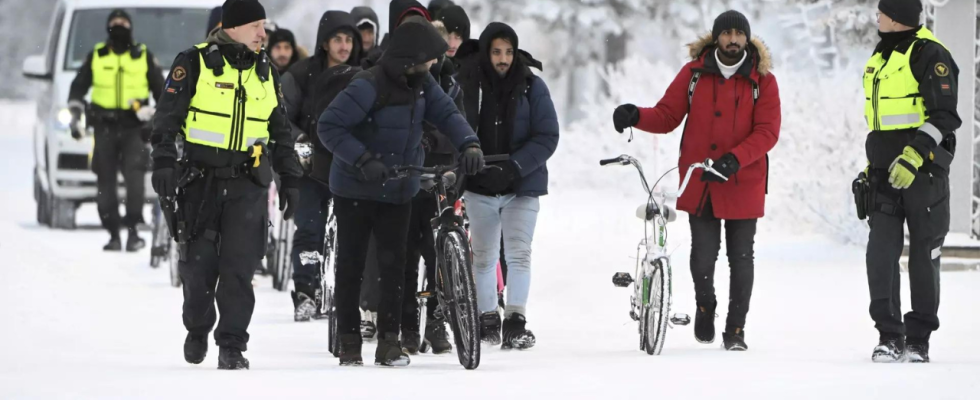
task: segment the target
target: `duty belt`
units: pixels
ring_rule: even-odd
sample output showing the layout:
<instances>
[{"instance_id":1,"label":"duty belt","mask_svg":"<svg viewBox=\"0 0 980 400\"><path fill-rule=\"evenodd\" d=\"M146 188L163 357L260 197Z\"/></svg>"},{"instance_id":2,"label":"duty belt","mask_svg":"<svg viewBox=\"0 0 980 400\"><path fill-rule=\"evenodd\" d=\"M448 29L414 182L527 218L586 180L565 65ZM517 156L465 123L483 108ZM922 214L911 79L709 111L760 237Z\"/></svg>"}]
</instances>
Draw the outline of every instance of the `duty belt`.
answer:
<instances>
[{"instance_id":1,"label":"duty belt","mask_svg":"<svg viewBox=\"0 0 980 400\"><path fill-rule=\"evenodd\" d=\"M251 167L246 164L233 165L235 166L216 168L205 168L205 174L209 173L213 174L214 178L225 180L248 176L251 174Z\"/></svg>"}]
</instances>

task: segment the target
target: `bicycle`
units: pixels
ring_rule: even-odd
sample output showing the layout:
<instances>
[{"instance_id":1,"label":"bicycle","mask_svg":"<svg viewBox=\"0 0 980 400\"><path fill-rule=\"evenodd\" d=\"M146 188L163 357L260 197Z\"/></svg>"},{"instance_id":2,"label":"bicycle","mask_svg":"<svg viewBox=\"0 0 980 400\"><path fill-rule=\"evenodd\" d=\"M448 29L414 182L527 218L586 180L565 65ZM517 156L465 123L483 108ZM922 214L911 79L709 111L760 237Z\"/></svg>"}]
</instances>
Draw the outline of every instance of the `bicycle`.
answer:
<instances>
[{"instance_id":1,"label":"bicycle","mask_svg":"<svg viewBox=\"0 0 980 400\"><path fill-rule=\"evenodd\" d=\"M177 246L174 246L174 242L169 232L168 227L162 212L159 199L154 202L152 221L152 229L150 266L157 269L162 261L167 261L169 265L170 284L174 287L180 287L181 283L178 271L178 267L179 257L177 253Z\"/></svg>"},{"instance_id":2,"label":"bicycle","mask_svg":"<svg viewBox=\"0 0 980 400\"><path fill-rule=\"evenodd\" d=\"M662 179L678 167L670 169L656 181L653 188L649 186L643 170L638 160L628 155L622 155L615 158L601 160L599 165L632 165L638 170L644 190L648 195L647 202L639 207L636 212L637 217L644 220L645 233L637 248L637 264L635 272L639 280L635 281L628 272L618 272L613 277L613 284L618 287L626 287L633 285L634 293L631 297L630 318L639 323L640 349L650 355L660 355L664 344L668 322L672 325L683 326L690 324L690 316L678 313L668 318L672 301L672 278L670 255L667 250L667 224L676 219L676 211L666 204L668 198L673 200L679 197L685 190L695 169L701 169L708 173L712 173L727 181L725 177L712 168L712 160L707 159L703 162L690 165L678 191L674 193L652 191ZM638 253L645 248L645 255L641 260Z\"/></svg>"},{"instance_id":3,"label":"bicycle","mask_svg":"<svg viewBox=\"0 0 980 400\"><path fill-rule=\"evenodd\" d=\"M479 331L480 327L474 276L472 266L471 249L463 217L457 214L455 204L448 201L447 188L454 186L456 182L455 165L430 167L406 166L396 166L392 168L392 179L412 178L413 174L418 174L422 184L422 190L433 191L438 210L432 221L435 237L436 271L435 293L421 292L416 295L419 300L427 299L434 295L439 301L439 306L444 316L449 320L460 363L466 369L471 370L479 367L481 346ZM488 163L508 160L509 156L487 156L484 161Z\"/></svg>"}]
</instances>

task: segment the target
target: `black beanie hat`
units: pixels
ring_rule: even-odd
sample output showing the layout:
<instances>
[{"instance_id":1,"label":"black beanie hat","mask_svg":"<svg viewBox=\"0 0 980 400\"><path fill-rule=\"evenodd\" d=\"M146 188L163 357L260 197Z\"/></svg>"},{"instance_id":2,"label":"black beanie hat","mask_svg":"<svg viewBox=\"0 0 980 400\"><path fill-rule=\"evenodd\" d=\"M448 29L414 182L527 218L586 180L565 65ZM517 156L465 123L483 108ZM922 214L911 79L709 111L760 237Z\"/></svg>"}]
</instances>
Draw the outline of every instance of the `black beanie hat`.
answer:
<instances>
[{"instance_id":1,"label":"black beanie hat","mask_svg":"<svg viewBox=\"0 0 980 400\"><path fill-rule=\"evenodd\" d=\"M278 29L269 35L268 44L268 48L271 49L277 44L281 42L288 42L293 48L297 47L295 36L292 32L286 29Z\"/></svg>"},{"instance_id":2,"label":"black beanie hat","mask_svg":"<svg viewBox=\"0 0 980 400\"><path fill-rule=\"evenodd\" d=\"M751 30L750 25L746 17L740 12L734 10L730 10L721 14L715 19L712 31L713 40L717 41L719 36L724 30L731 29L737 29L744 32L748 41L751 41Z\"/></svg>"},{"instance_id":3,"label":"black beanie hat","mask_svg":"<svg viewBox=\"0 0 980 400\"><path fill-rule=\"evenodd\" d=\"M916 27L920 25L920 18L923 8L920 0L880 0L878 7L879 10L893 20L909 27Z\"/></svg>"},{"instance_id":4,"label":"black beanie hat","mask_svg":"<svg viewBox=\"0 0 980 400\"><path fill-rule=\"evenodd\" d=\"M106 23L107 27L110 22L114 19L119 18L124 18L132 24L132 20L129 14L125 10L121 9L114 9L109 15Z\"/></svg>"},{"instance_id":5,"label":"black beanie hat","mask_svg":"<svg viewBox=\"0 0 980 400\"><path fill-rule=\"evenodd\" d=\"M457 33L463 40L470 39L471 29L471 24L467 14L462 7L456 5L452 5L441 9L435 19L442 21L444 25L449 33Z\"/></svg>"},{"instance_id":6,"label":"black beanie hat","mask_svg":"<svg viewBox=\"0 0 980 400\"><path fill-rule=\"evenodd\" d=\"M222 29L229 29L266 19L266 15L264 7L260 4L258 0L226 0L222 7Z\"/></svg>"}]
</instances>

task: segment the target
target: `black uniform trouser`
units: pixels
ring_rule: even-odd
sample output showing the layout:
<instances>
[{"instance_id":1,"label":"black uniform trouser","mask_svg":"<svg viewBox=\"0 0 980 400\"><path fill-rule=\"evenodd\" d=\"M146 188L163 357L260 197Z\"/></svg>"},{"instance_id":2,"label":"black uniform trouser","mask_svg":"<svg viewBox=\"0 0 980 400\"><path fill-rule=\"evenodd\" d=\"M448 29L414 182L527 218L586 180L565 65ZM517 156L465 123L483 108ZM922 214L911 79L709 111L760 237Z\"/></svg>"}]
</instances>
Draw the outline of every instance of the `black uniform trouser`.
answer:
<instances>
[{"instance_id":1,"label":"black uniform trouser","mask_svg":"<svg viewBox=\"0 0 980 400\"><path fill-rule=\"evenodd\" d=\"M143 221L143 207L145 199L145 177L148 161L148 153L140 132L141 126L137 121L122 120L124 121L108 121L95 124L94 148L91 168L97 177L97 207L103 227L113 234L118 234L121 226L134 227ZM121 170L126 187L126 218L120 218L118 191L118 175Z\"/></svg>"},{"instance_id":2,"label":"black uniform trouser","mask_svg":"<svg viewBox=\"0 0 980 400\"><path fill-rule=\"evenodd\" d=\"M220 317L214 336L218 346L246 350L249 337L247 331L255 304L252 278L263 257L268 233L268 189L258 186L246 176L228 180L213 179L209 186L204 178L191 183L185 190L180 206L185 210L188 223L199 226L196 238L188 244L187 261L178 263L184 293L183 323L191 335L206 336L216 322L215 300ZM203 200L204 204L201 214L197 213Z\"/></svg>"},{"instance_id":3,"label":"black uniform trouser","mask_svg":"<svg viewBox=\"0 0 980 400\"><path fill-rule=\"evenodd\" d=\"M754 279L754 238L756 233L757 219L725 220L725 235L730 271L730 299L725 332L731 332L736 328L744 328L749 307ZM720 250L721 232L721 220L714 216L710 198L705 201L701 216L691 215L689 219L692 237L692 246L690 262L691 272L694 282L697 306L712 310L717 304L714 287L715 264Z\"/></svg>"},{"instance_id":4,"label":"black uniform trouser","mask_svg":"<svg viewBox=\"0 0 980 400\"><path fill-rule=\"evenodd\" d=\"M870 213L870 231L866 257L867 270L871 301L869 311L879 332L904 335L928 340L932 332L939 328L938 312L940 289L940 254L950 223L949 194L949 178L944 174L928 172L929 167L924 167L908 189L900 191L892 188L888 183L888 174L886 170L873 170L871 180L873 188L875 208ZM900 297L900 259L904 245L904 226L907 221L909 231L909 258L908 263L912 309L902 320Z\"/></svg>"},{"instance_id":5,"label":"black uniform trouser","mask_svg":"<svg viewBox=\"0 0 980 400\"><path fill-rule=\"evenodd\" d=\"M399 333L403 296L406 241L411 213L411 202L399 205L373 201L348 199L335 195L335 212L337 216L338 241L336 299L338 318L338 333L343 334L360 333L360 316L358 305L370 237L373 230L377 245L377 255L380 284L380 301L378 309L379 319L377 323L378 333Z\"/></svg>"},{"instance_id":6,"label":"black uniform trouser","mask_svg":"<svg viewBox=\"0 0 980 400\"><path fill-rule=\"evenodd\" d=\"M407 238L403 311L402 318L402 327L404 331L420 331L419 302L415 299L418 288L419 267L420 257L425 263L426 285L425 290L430 292L434 290L436 259L434 231L430 222L436 215L437 205L433 195L421 191L413 200L409 228ZM438 301L433 295L426 300L426 313L428 322L434 320Z\"/></svg>"},{"instance_id":7,"label":"black uniform trouser","mask_svg":"<svg viewBox=\"0 0 980 400\"><path fill-rule=\"evenodd\" d=\"M368 252L365 263L363 278L360 295L360 308L368 311L379 312L379 304L381 300L381 286L379 285L380 277L379 268L377 236L371 235L368 240Z\"/></svg>"},{"instance_id":8,"label":"black uniform trouser","mask_svg":"<svg viewBox=\"0 0 980 400\"><path fill-rule=\"evenodd\" d=\"M318 284L320 272L317 264L303 265L300 261L300 253L313 251L323 252L329 201L332 195L328 186L308 177L303 177L300 182L300 199L294 218L296 229L293 239L292 258L294 286L312 297L312 291Z\"/></svg>"}]
</instances>

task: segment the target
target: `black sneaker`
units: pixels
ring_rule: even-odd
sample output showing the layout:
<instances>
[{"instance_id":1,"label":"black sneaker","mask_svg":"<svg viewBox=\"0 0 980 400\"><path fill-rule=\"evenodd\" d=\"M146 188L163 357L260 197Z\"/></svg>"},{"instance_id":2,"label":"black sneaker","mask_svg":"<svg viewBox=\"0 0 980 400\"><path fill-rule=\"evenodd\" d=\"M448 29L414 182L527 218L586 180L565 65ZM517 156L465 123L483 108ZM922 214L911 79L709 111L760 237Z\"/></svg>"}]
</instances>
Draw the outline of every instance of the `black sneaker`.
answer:
<instances>
[{"instance_id":1,"label":"black sneaker","mask_svg":"<svg viewBox=\"0 0 980 400\"><path fill-rule=\"evenodd\" d=\"M421 344L421 336L417 329L410 329L408 330L403 330L401 337L401 343L402 349L406 353L410 355L417 355Z\"/></svg>"},{"instance_id":2,"label":"black sneaker","mask_svg":"<svg viewBox=\"0 0 980 400\"><path fill-rule=\"evenodd\" d=\"M378 334L378 344L375 357L375 364L380 366L399 367L409 366L410 362L410 356L404 352L398 338L398 334L393 333Z\"/></svg>"},{"instance_id":3,"label":"black sneaker","mask_svg":"<svg viewBox=\"0 0 980 400\"><path fill-rule=\"evenodd\" d=\"M249 369L249 361L242 354L241 350L236 348L224 347L219 348L219 358L218 369L223 370L236 370Z\"/></svg>"},{"instance_id":4,"label":"black sneaker","mask_svg":"<svg viewBox=\"0 0 980 400\"><path fill-rule=\"evenodd\" d=\"M139 236L136 229L133 228L129 230L129 234L127 239L126 248L126 252L137 252L145 247L145 241L141 238Z\"/></svg>"},{"instance_id":5,"label":"black sneaker","mask_svg":"<svg viewBox=\"0 0 980 400\"><path fill-rule=\"evenodd\" d=\"M723 343L725 350L730 351L746 351L748 348L744 340L744 329L736 328L734 333L723 332Z\"/></svg>"},{"instance_id":6,"label":"black sneaker","mask_svg":"<svg viewBox=\"0 0 980 400\"><path fill-rule=\"evenodd\" d=\"M699 343L708 344L713 343L715 339L715 329L714 320L716 317L715 310L717 303L709 307L699 306L696 313L694 330L695 338Z\"/></svg>"},{"instance_id":7,"label":"black sneaker","mask_svg":"<svg viewBox=\"0 0 980 400\"><path fill-rule=\"evenodd\" d=\"M362 354L361 356L362 339L361 334L343 334L339 336L339 349L338 356L341 366L359 366L363 365Z\"/></svg>"},{"instance_id":8,"label":"black sneaker","mask_svg":"<svg viewBox=\"0 0 980 400\"><path fill-rule=\"evenodd\" d=\"M504 320L502 326L502 349L514 349L521 350L528 349L534 346L536 342L536 338L531 331L526 329L526 318L521 314L516 312Z\"/></svg>"},{"instance_id":9,"label":"black sneaker","mask_svg":"<svg viewBox=\"0 0 980 400\"><path fill-rule=\"evenodd\" d=\"M929 346L928 339L916 338L909 337L906 341L905 354L906 358L909 363L930 363L929 354Z\"/></svg>"},{"instance_id":10,"label":"black sneaker","mask_svg":"<svg viewBox=\"0 0 980 400\"><path fill-rule=\"evenodd\" d=\"M898 363L904 361L905 345L905 341L903 336L896 334L881 334L879 344L873 349L872 361L876 363Z\"/></svg>"},{"instance_id":11,"label":"black sneaker","mask_svg":"<svg viewBox=\"0 0 980 400\"><path fill-rule=\"evenodd\" d=\"M444 354L452 351L452 346L449 340L449 336L445 324L444 320L432 320L427 321L424 340L431 347L434 354Z\"/></svg>"},{"instance_id":12,"label":"black sneaker","mask_svg":"<svg viewBox=\"0 0 980 400\"><path fill-rule=\"evenodd\" d=\"M315 314L317 308L312 296L309 293L305 285L296 285L297 289L292 292L292 297L294 305L294 322L305 322L310 321Z\"/></svg>"},{"instance_id":13,"label":"black sneaker","mask_svg":"<svg viewBox=\"0 0 980 400\"><path fill-rule=\"evenodd\" d=\"M485 313L480 316L481 328L481 341L491 345L497 345L501 344L501 323L500 314L494 311Z\"/></svg>"},{"instance_id":14,"label":"black sneaker","mask_svg":"<svg viewBox=\"0 0 980 400\"><path fill-rule=\"evenodd\" d=\"M108 244L106 244L103 248L104 251L113 251L117 252L122 250L122 245L121 240L117 234L116 236L112 236Z\"/></svg>"},{"instance_id":15,"label":"black sneaker","mask_svg":"<svg viewBox=\"0 0 980 400\"><path fill-rule=\"evenodd\" d=\"M185 361L191 364L199 364L205 360L208 348L207 335L202 336L198 336L188 333L185 339L184 348L184 353Z\"/></svg>"}]
</instances>

